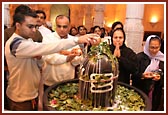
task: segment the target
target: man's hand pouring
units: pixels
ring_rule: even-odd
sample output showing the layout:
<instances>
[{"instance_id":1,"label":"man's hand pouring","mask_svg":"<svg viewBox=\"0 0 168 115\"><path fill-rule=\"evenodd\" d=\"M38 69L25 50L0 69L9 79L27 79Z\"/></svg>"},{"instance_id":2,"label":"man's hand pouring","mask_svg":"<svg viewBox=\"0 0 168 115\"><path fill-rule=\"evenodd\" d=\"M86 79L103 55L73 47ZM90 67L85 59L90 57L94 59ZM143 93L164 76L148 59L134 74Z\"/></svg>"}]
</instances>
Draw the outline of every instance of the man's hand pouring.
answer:
<instances>
[{"instance_id":1,"label":"man's hand pouring","mask_svg":"<svg viewBox=\"0 0 168 115\"><path fill-rule=\"evenodd\" d=\"M79 37L77 42L79 43L77 44L81 44L86 43L88 45L98 45L101 41L100 36L96 34L87 34Z\"/></svg>"}]
</instances>

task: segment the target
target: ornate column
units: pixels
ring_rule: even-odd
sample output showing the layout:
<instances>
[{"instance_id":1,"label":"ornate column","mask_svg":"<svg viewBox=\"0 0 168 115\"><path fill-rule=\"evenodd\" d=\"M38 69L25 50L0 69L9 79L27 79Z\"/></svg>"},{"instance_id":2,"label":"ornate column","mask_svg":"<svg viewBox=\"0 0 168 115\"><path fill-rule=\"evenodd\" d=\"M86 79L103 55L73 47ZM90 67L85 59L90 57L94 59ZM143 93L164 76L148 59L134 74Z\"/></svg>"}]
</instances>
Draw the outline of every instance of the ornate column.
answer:
<instances>
[{"instance_id":1,"label":"ornate column","mask_svg":"<svg viewBox=\"0 0 168 115\"><path fill-rule=\"evenodd\" d=\"M78 26L83 25L84 25L83 21L84 23L84 12L85 6L83 4L79 4L81 5L78 5L77 13L78 11L77 15L78 14L77 18L78 17L76 20L78 20L78 25L77 23Z\"/></svg>"},{"instance_id":2,"label":"ornate column","mask_svg":"<svg viewBox=\"0 0 168 115\"><path fill-rule=\"evenodd\" d=\"M97 25L101 27L105 26L104 25L104 13L105 5L103 4L96 4L94 8L94 12L95 14L94 18L94 22L93 26Z\"/></svg>"},{"instance_id":3,"label":"ornate column","mask_svg":"<svg viewBox=\"0 0 168 115\"><path fill-rule=\"evenodd\" d=\"M9 4L4 4L4 24L8 27L10 27L10 15Z\"/></svg>"},{"instance_id":4,"label":"ornate column","mask_svg":"<svg viewBox=\"0 0 168 115\"><path fill-rule=\"evenodd\" d=\"M93 25L92 13L93 5L89 5L87 4L85 8L86 9L85 16L85 26L87 29L89 33L90 29Z\"/></svg>"},{"instance_id":5,"label":"ornate column","mask_svg":"<svg viewBox=\"0 0 168 115\"><path fill-rule=\"evenodd\" d=\"M126 42L127 46L134 50L137 53L143 51L143 47L142 45L144 33L144 28L142 24L142 21L144 13L144 4L128 4L126 8L126 19L124 27L124 29L126 33Z\"/></svg>"},{"instance_id":6,"label":"ornate column","mask_svg":"<svg viewBox=\"0 0 168 115\"><path fill-rule=\"evenodd\" d=\"M77 11L75 6L70 4L69 3L70 11L70 16L71 26L77 26L76 23L78 22L75 21L77 16Z\"/></svg>"}]
</instances>

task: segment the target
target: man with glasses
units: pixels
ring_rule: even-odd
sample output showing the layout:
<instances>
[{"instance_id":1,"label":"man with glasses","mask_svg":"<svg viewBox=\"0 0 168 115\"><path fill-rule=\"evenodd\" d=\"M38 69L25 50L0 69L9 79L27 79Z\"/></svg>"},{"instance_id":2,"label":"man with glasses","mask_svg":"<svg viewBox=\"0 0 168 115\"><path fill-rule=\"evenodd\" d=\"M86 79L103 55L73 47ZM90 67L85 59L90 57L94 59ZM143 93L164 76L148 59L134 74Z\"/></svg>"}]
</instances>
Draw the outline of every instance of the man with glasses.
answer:
<instances>
[{"instance_id":1,"label":"man with glasses","mask_svg":"<svg viewBox=\"0 0 168 115\"><path fill-rule=\"evenodd\" d=\"M46 16L45 12L42 10L36 10L37 18L39 20L37 20L39 28L38 30L39 30L43 37L46 35L51 33L52 31L43 25L47 22L45 22Z\"/></svg>"},{"instance_id":2,"label":"man with glasses","mask_svg":"<svg viewBox=\"0 0 168 115\"><path fill-rule=\"evenodd\" d=\"M4 89L4 93L5 95L4 94L5 99L4 101L5 105L4 105L6 110L7 108L8 110L8 105L6 97L6 93L5 92L6 92L6 88L8 80L7 81L8 77L8 69L6 61L6 58L4 58L4 87L5 85ZM15 22L13 22L12 27L6 28L4 31L4 48L5 46L6 41L10 38L15 31ZM14 14L19 13L26 14L24 13L31 12L32 10L29 6L21 4L20 6L19 4L18 8L17 6L14 12ZM35 36L32 36L33 41L38 42L42 42L42 36L40 32L38 31L36 31L34 35Z\"/></svg>"},{"instance_id":3,"label":"man with glasses","mask_svg":"<svg viewBox=\"0 0 168 115\"><path fill-rule=\"evenodd\" d=\"M37 23L37 16L35 12L27 12L29 13L21 14L23 13L18 13L14 15L13 20L15 23L15 28L16 26L15 32L7 41L5 47L5 54L9 71L9 73L8 84L6 93L8 98L9 106L10 110L19 111L28 111L37 110L37 101L38 95L39 89L38 91L41 76L40 71L40 65L42 61L40 57L43 55L46 55L61 51L62 50L67 49L74 46L78 44L84 43L91 44L95 44L99 43L99 40L95 39L96 35L88 35L72 39L61 40L56 42L48 43L41 43L35 42L31 39L36 31Z\"/></svg>"},{"instance_id":4,"label":"man with glasses","mask_svg":"<svg viewBox=\"0 0 168 115\"><path fill-rule=\"evenodd\" d=\"M15 22L13 22L12 27L8 28L4 30L4 45L6 42L11 36L14 32L15 30ZM32 10L29 6L25 5L19 5L15 10L14 14L19 13L23 13L24 14L28 12L31 12ZM40 42L42 41L42 36L40 32L38 31L37 30L34 36L32 36L33 40L33 41Z\"/></svg>"}]
</instances>

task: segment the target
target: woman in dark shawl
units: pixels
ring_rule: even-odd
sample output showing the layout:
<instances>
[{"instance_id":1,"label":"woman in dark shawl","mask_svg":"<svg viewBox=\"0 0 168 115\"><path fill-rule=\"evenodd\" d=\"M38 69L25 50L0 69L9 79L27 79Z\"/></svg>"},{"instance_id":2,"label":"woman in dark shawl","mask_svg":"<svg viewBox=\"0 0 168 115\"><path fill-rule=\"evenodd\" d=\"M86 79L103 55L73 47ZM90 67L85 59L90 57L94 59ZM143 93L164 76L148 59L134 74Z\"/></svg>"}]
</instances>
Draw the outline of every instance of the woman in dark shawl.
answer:
<instances>
[{"instance_id":1,"label":"woman in dark shawl","mask_svg":"<svg viewBox=\"0 0 168 115\"><path fill-rule=\"evenodd\" d=\"M125 43L126 36L124 30L122 28L118 28L114 30L113 31L111 37L111 44L110 46L112 54L117 57L117 58L119 62L119 75L118 79L120 82L124 82L125 83L130 84L130 80L131 80L130 78L131 74L132 74L137 71L136 66L137 66L136 61L137 61L136 54L133 50L126 46Z\"/></svg>"}]
</instances>

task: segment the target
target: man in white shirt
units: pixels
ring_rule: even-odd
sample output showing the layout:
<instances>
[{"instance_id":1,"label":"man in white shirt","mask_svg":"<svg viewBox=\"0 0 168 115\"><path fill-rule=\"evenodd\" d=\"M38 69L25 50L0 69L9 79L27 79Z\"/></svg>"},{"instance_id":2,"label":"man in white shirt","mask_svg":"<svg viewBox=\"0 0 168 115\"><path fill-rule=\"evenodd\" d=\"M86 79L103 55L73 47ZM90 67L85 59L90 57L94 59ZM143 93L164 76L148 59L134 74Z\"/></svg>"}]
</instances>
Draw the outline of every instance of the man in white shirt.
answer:
<instances>
[{"instance_id":1,"label":"man in white shirt","mask_svg":"<svg viewBox=\"0 0 168 115\"><path fill-rule=\"evenodd\" d=\"M75 77L75 67L80 64L81 60L82 62L82 57L81 55L82 51L79 46L79 45L76 46L71 48L67 50L62 51L58 53L43 56L43 58L45 62L44 67L42 71L42 75L44 79L45 87L45 89L49 86L61 81L72 79ZM50 34L43 38L43 43L50 43L59 41L62 39L74 39L75 37L68 34L70 29L70 21L68 17L63 15L58 15L56 18L56 31L51 34Z\"/></svg>"},{"instance_id":2,"label":"man in white shirt","mask_svg":"<svg viewBox=\"0 0 168 115\"><path fill-rule=\"evenodd\" d=\"M47 22L45 22L46 16L45 12L42 10L36 10L36 12L38 20L37 21L39 27L38 31L39 30L43 37L51 33L52 33L52 31L43 25Z\"/></svg>"}]
</instances>

